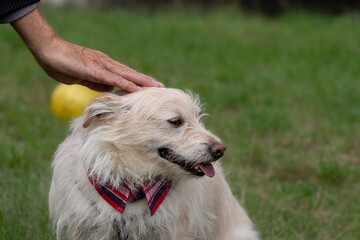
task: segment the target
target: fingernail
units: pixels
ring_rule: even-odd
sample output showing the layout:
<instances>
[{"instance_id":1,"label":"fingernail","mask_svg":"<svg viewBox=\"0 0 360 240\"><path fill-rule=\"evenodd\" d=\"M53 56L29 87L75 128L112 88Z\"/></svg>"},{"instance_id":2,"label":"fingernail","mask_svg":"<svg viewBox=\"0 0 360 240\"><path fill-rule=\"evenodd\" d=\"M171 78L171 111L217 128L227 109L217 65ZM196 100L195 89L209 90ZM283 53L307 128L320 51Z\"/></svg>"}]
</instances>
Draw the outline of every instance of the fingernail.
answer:
<instances>
[{"instance_id":1,"label":"fingernail","mask_svg":"<svg viewBox=\"0 0 360 240\"><path fill-rule=\"evenodd\" d=\"M153 79L152 78L152 82L158 86L161 87L165 87L163 86L165 85L160 82Z\"/></svg>"},{"instance_id":2,"label":"fingernail","mask_svg":"<svg viewBox=\"0 0 360 240\"><path fill-rule=\"evenodd\" d=\"M159 85L159 82L154 79L151 79L154 84Z\"/></svg>"},{"instance_id":3,"label":"fingernail","mask_svg":"<svg viewBox=\"0 0 360 240\"><path fill-rule=\"evenodd\" d=\"M140 91L144 89L138 86L136 86L137 90L135 91Z\"/></svg>"}]
</instances>

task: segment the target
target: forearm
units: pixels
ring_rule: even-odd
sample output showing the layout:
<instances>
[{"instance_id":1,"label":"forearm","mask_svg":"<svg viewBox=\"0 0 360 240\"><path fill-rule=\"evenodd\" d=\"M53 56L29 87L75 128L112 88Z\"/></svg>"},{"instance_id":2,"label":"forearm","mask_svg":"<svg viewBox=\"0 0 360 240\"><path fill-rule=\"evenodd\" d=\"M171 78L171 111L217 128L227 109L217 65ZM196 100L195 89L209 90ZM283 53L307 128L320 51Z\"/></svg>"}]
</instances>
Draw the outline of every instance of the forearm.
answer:
<instances>
[{"instance_id":1,"label":"forearm","mask_svg":"<svg viewBox=\"0 0 360 240\"><path fill-rule=\"evenodd\" d=\"M57 35L41 14L38 8L36 9L24 17L16 21L11 23L12 26L17 32L21 37L29 49L35 56L43 50L45 46L48 46Z\"/></svg>"},{"instance_id":2,"label":"forearm","mask_svg":"<svg viewBox=\"0 0 360 240\"><path fill-rule=\"evenodd\" d=\"M99 91L111 91L114 87L118 87L130 92L141 90L139 86L152 87L163 87L163 85L151 77L140 73L112 59L104 53L70 43L58 37L37 8L35 10L18 20L11 23L13 27L21 37L40 65L49 76L60 82L67 84L80 84Z\"/></svg>"}]
</instances>

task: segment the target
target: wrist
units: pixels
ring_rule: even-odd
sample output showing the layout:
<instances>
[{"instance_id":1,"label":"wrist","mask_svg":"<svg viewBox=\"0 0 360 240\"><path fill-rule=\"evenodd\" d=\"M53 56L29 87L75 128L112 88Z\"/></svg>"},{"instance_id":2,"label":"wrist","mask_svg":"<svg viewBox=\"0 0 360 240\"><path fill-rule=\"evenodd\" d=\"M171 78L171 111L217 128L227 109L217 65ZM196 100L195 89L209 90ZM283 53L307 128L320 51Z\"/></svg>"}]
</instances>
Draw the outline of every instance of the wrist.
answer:
<instances>
[{"instance_id":1,"label":"wrist","mask_svg":"<svg viewBox=\"0 0 360 240\"><path fill-rule=\"evenodd\" d=\"M34 56L36 57L48 46L57 38L56 34L49 24L48 24L45 19L41 14L37 7L36 9L24 17L16 21L11 23L12 27L15 29Z\"/></svg>"}]
</instances>

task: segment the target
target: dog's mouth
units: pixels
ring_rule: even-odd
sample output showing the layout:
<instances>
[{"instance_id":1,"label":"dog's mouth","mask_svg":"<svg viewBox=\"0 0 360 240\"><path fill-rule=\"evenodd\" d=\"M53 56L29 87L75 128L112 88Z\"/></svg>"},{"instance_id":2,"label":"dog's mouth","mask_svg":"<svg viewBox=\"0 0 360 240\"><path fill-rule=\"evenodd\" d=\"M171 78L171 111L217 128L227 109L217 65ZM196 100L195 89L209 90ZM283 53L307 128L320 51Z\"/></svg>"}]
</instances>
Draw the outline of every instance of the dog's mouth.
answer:
<instances>
[{"instance_id":1,"label":"dog's mouth","mask_svg":"<svg viewBox=\"0 0 360 240\"><path fill-rule=\"evenodd\" d=\"M201 163L195 164L187 163L181 156L170 149L166 148L159 148L158 151L159 155L170 162L178 165L184 169L186 171L193 175L199 176L203 176L205 175L209 177L213 177L215 175L215 171L212 163L206 162L208 163Z\"/></svg>"}]
</instances>

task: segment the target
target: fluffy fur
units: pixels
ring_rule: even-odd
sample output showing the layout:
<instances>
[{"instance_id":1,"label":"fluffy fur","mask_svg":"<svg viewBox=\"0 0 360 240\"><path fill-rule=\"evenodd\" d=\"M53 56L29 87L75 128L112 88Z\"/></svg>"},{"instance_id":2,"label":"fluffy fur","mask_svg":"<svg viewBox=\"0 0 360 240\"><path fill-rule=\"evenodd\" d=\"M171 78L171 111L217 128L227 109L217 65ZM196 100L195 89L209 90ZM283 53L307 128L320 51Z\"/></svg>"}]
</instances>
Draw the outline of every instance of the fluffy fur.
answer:
<instances>
[{"instance_id":1,"label":"fluffy fur","mask_svg":"<svg viewBox=\"0 0 360 240\"><path fill-rule=\"evenodd\" d=\"M137 240L254 240L259 239L252 226L250 219L234 197L223 175L219 161L214 164L216 174L213 178L194 176L179 166L159 156L158 148L166 147L180 155L182 160L191 165L214 160L209 152L210 145L221 141L204 127L200 121L200 108L198 99L177 89L149 88L139 92L123 95L108 94L95 100L85 111L84 115L73 122L71 126L71 133L56 151L53 162L53 175L49 198L50 214L58 240L63 236L73 240L118 240L116 228L121 228L122 239ZM142 183L160 176L172 179L173 185L168 195L155 214L151 216L145 199L127 204L124 214L121 214L104 201L87 179L87 172L97 174L104 181L116 186L125 179L134 185ZM169 120L180 119L182 124L175 127Z\"/></svg>"}]
</instances>

